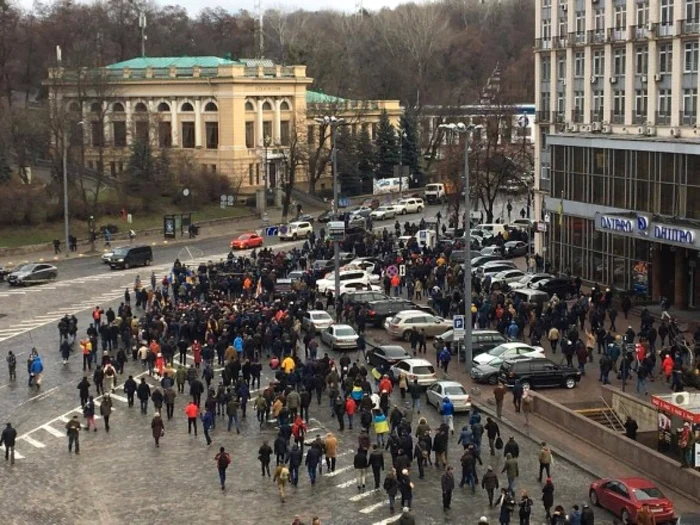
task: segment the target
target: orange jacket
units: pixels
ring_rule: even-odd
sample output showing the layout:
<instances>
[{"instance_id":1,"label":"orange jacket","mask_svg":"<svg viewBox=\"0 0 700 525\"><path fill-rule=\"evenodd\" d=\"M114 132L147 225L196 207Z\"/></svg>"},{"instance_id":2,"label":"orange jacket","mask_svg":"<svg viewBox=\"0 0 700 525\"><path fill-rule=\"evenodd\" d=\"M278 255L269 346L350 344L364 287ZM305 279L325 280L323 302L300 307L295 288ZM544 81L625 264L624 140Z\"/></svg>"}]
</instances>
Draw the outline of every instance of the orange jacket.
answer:
<instances>
[{"instance_id":1,"label":"orange jacket","mask_svg":"<svg viewBox=\"0 0 700 525\"><path fill-rule=\"evenodd\" d=\"M393 387L393 386L390 379L386 377L384 377L379 383L378 388L380 393L381 392L385 390L386 390L388 394L391 394Z\"/></svg>"},{"instance_id":2,"label":"orange jacket","mask_svg":"<svg viewBox=\"0 0 700 525\"><path fill-rule=\"evenodd\" d=\"M198 407L193 403L191 403L186 406L185 411L186 414L188 418L196 418L199 412L199 411Z\"/></svg>"}]
</instances>

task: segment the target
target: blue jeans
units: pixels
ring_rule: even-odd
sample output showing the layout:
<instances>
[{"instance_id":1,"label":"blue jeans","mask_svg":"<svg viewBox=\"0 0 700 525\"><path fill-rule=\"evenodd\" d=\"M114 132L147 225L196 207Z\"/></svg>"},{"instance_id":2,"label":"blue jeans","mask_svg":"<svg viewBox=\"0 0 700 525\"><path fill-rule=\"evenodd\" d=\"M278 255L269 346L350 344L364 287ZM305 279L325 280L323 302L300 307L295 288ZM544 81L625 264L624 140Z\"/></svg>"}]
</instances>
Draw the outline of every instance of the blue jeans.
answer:
<instances>
[{"instance_id":1,"label":"blue jeans","mask_svg":"<svg viewBox=\"0 0 700 525\"><path fill-rule=\"evenodd\" d=\"M462 488L465 484L469 484L473 495L475 492L475 477L473 471L469 472L463 472L462 477L460 484L460 488Z\"/></svg>"},{"instance_id":2,"label":"blue jeans","mask_svg":"<svg viewBox=\"0 0 700 525\"><path fill-rule=\"evenodd\" d=\"M609 372L605 372L605 373L601 371L599 381L600 381L604 384L610 384L608 377Z\"/></svg>"},{"instance_id":3,"label":"blue jeans","mask_svg":"<svg viewBox=\"0 0 700 525\"><path fill-rule=\"evenodd\" d=\"M290 480L292 484L296 486L298 484L299 472L299 467L297 466L291 466L290 464Z\"/></svg>"},{"instance_id":4,"label":"blue jeans","mask_svg":"<svg viewBox=\"0 0 700 525\"><path fill-rule=\"evenodd\" d=\"M347 414L349 425L349 429L352 429L353 427L353 419L354 415L348 414Z\"/></svg>"},{"instance_id":5,"label":"blue jeans","mask_svg":"<svg viewBox=\"0 0 700 525\"><path fill-rule=\"evenodd\" d=\"M224 468L218 468L219 477L221 486L223 488L225 484L226 478L226 469Z\"/></svg>"},{"instance_id":6,"label":"blue jeans","mask_svg":"<svg viewBox=\"0 0 700 525\"><path fill-rule=\"evenodd\" d=\"M508 490L513 497L515 494L515 478L508 478Z\"/></svg>"},{"instance_id":7,"label":"blue jeans","mask_svg":"<svg viewBox=\"0 0 700 525\"><path fill-rule=\"evenodd\" d=\"M421 402L420 398L415 398L411 401L413 401L413 409L419 412L421 407Z\"/></svg>"},{"instance_id":8,"label":"blue jeans","mask_svg":"<svg viewBox=\"0 0 700 525\"><path fill-rule=\"evenodd\" d=\"M646 381L645 379L638 376L637 379L637 385L636 390L638 393L642 391L646 394Z\"/></svg>"},{"instance_id":9,"label":"blue jeans","mask_svg":"<svg viewBox=\"0 0 700 525\"><path fill-rule=\"evenodd\" d=\"M312 484L315 484L316 478L316 466L311 466L310 464L307 468L310 480Z\"/></svg>"},{"instance_id":10,"label":"blue jeans","mask_svg":"<svg viewBox=\"0 0 700 525\"><path fill-rule=\"evenodd\" d=\"M240 432L240 427L238 417L237 415L229 415L228 427L228 431L230 432L232 427L232 423L235 423L235 425L237 432Z\"/></svg>"},{"instance_id":11,"label":"blue jeans","mask_svg":"<svg viewBox=\"0 0 700 525\"><path fill-rule=\"evenodd\" d=\"M393 510L395 506L395 500L396 496L394 495L388 495L389 501L390 510Z\"/></svg>"}]
</instances>

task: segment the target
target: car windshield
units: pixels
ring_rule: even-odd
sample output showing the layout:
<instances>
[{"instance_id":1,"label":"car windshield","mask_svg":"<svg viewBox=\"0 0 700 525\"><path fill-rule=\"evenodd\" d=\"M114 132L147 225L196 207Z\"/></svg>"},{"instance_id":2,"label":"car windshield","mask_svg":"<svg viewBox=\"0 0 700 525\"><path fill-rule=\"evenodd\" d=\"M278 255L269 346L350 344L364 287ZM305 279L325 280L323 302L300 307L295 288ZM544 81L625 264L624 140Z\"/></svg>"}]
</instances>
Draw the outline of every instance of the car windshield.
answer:
<instances>
[{"instance_id":1,"label":"car windshield","mask_svg":"<svg viewBox=\"0 0 700 525\"><path fill-rule=\"evenodd\" d=\"M508 348L506 346L502 345L495 348L488 352L488 355L495 357L501 356L504 352L506 352Z\"/></svg>"},{"instance_id":2,"label":"car windshield","mask_svg":"<svg viewBox=\"0 0 700 525\"><path fill-rule=\"evenodd\" d=\"M382 347L386 356L394 358L399 357L403 357L407 355L406 351L402 347L396 346L391 346L387 347Z\"/></svg>"},{"instance_id":3,"label":"car windshield","mask_svg":"<svg viewBox=\"0 0 700 525\"><path fill-rule=\"evenodd\" d=\"M315 320L326 320L331 319L330 315L328 313L324 312L318 312L320 313L316 313L312 314L312 318Z\"/></svg>"},{"instance_id":4,"label":"car windshield","mask_svg":"<svg viewBox=\"0 0 700 525\"><path fill-rule=\"evenodd\" d=\"M352 336L356 335L353 329L349 327L346 328L342 327L340 328L336 328L335 333L338 336Z\"/></svg>"},{"instance_id":5,"label":"car windshield","mask_svg":"<svg viewBox=\"0 0 700 525\"><path fill-rule=\"evenodd\" d=\"M417 366L414 366L411 372L417 375L423 375L434 374L435 372L434 367L431 365L421 365Z\"/></svg>"},{"instance_id":6,"label":"car windshield","mask_svg":"<svg viewBox=\"0 0 700 525\"><path fill-rule=\"evenodd\" d=\"M30 265L22 265L17 267L12 271L15 272L29 272L33 270L37 266L33 264L28 264Z\"/></svg>"},{"instance_id":7,"label":"car windshield","mask_svg":"<svg viewBox=\"0 0 700 525\"><path fill-rule=\"evenodd\" d=\"M449 386L445 387L445 395L450 396L462 396L467 394L466 390L460 385L455 385L453 386Z\"/></svg>"},{"instance_id":8,"label":"car windshield","mask_svg":"<svg viewBox=\"0 0 700 525\"><path fill-rule=\"evenodd\" d=\"M324 268L328 261L326 260L319 260L315 262L314 267L315 268Z\"/></svg>"},{"instance_id":9,"label":"car windshield","mask_svg":"<svg viewBox=\"0 0 700 525\"><path fill-rule=\"evenodd\" d=\"M244 234L240 236L237 238L240 240L247 240L251 237L250 236L249 234Z\"/></svg>"},{"instance_id":10,"label":"car windshield","mask_svg":"<svg viewBox=\"0 0 700 525\"><path fill-rule=\"evenodd\" d=\"M113 252L113 255L120 256L126 255L128 251L128 248L124 247L117 247L119 248L115 248Z\"/></svg>"},{"instance_id":11,"label":"car windshield","mask_svg":"<svg viewBox=\"0 0 700 525\"><path fill-rule=\"evenodd\" d=\"M663 494L658 488L654 487L648 487L646 488L639 488L633 489L634 494L639 501L664 498Z\"/></svg>"}]
</instances>

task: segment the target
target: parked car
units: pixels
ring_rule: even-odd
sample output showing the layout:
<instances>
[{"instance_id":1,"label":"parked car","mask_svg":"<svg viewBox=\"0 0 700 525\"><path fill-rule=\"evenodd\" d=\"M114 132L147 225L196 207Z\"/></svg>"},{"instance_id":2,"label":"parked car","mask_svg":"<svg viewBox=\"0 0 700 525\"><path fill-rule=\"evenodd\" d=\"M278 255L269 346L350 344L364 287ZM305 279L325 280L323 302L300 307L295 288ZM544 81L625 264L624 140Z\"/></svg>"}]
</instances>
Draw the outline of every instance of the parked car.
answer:
<instances>
[{"instance_id":1,"label":"parked car","mask_svg":"<svg viewBox=\"0 0 700 525\"><path fill-rule=\"evenodd\" d=\"M509 241L504 244L505 252L505 256L508 257L513 258L527 255L528 251L528 244L522 241Z\"/></svg>"},{"instance_id":2,"label":"parked car","mask_svg":"<svg viewBox=\"0 0 700 525\"><path fill-rule=\"evenodd\" d=\"M516 219L509 224L508 223L508 227L514 229L519 229L529 231L533 227L533 223L532 219L522 218L518 218L520 219Z\"/></svg>"},{"instance_id":3,"label":"parked car","mask_svg":"<svg viewBox=\"0 0 700 525\"><path fill-rule=\"evenodd\" d=\"M511 289L520 289L524 288L537 289L534 285L543 280L548 280L554 278L554 276L550 274L546 273L536 273L534 274L528 274L519 280L511 284Z\"/></svg>"},{"instance_id":4,"label":"parked car","mask_svg":"<svg viewBox=\"0 0 700 525\"><path fill-rule=\"evenodd\" d=\"M263 246L263 238L255 232L248 233L244 233L237 238L231 241L230 246L233 249L247 249L259 247Z\"/></svg>"},{"instance_id":5,"label":"parked car","mask_svg":"<svg viewBox=\"0 0 700 525\"><path fill-rule=\"evenodd\" d=\"M321 259L315 261L311 269L313 274L317 279L324 276L334 269L334 260L319 260Z\"/></svg>"},{"instance_id":6,"label":"parked car","mask_svg":"<svg viewBox=\"0 0 700 525\"><path fill-rule=\"evenodd\" d=\"M442 380L434 383L426 389L426 400L428 405L432 405L439 409L444 398L448 397L453 404L455 413L470 412L472 407L471 398L462 384L455 381L450 381Z\"/></svg>"},{"instance_id":7,"label":"parked car","mask_svg":"<svg viewBox=\"0 0 700 525\"><path fill-rule=\"evenodd\" d=\"M400 200L397 201L393 202L392 201L391 205L395 210L397 215L404 215L408 212L406 204Z\"/></svg>"},{"instance_id":8,"label":"parked car","mask_svg":"<svg viewBox=\"0 0 700 525\"><path fill-rule=\"evenodd\" d=\"M419 310L407 310L399 313L391 319L387 319L384 324L384 328L391 336L408 341L412 330L420 331L425 330L426 336L431 337L443 333L452 326L452 321L439 317L435 316Z\"/></svg>"},{"instance_id":9,"label":"parked car","mask_svg":"<svg viewBox=\"0 0 700 525\"><path fill-rule=\"evenodd\" d=\"M472 330L472 354L475 356L485 353L502 344L508 342L508 339L496 330ZM438 351L446 345L453 355L460 353L460 359L464 361L464 355L460 350L463 346L463 340L458 340L456 345L454 338L454 331L451 329L444 333L435 337L433 343L433 347Z\"/></svg>"},{"instance_id":10,"label":"parked car","mask_svg":"<svg viewBox=\"0 0 700 525\"><path fill-rule=\"evenodd\" d=\"M492 285L496 283L506 284L510 287L510 284L519 280L523 278L525 274L522 270L516 269L510 269L499 272L492 276Z\"/></svg>"},{"instance_id":11,"label":"parked car","mask_svg":"<svg viewBox=\"0 0 700 525\"><path fill-rule=\"evenodd\" d=\"M457 263L461 264L465 262L466 260L466 251L462 250L452 250L449 256L449 259L451 263Z\"/></svg>"},{"instance_id":12,"label":"parked car","mask_svg":"<svg viewBox=\"0 0 700 525\"><path fill-rule=\"evenodd\" d=\"M491 246L486 246L484 247L480 250L482 255L487 255L498 256L501 258L503 258L504 253L502 248L500 246L496 245L489 245Z\"/></svg>"},{"instance_id":13,"label":"parked car","mask_svg":"<svg viewBox=\"0 0 700 525\"><path fill-rule=\"evenodd\" d=\"M362 205L350 211L351 216L352 215L358 215L364 217L364 218L369 217L373 209L371 206L368 206Z\"/></svg>"},{"instance_id":14,"label":"parked car","mask_svg":"<svg viewBox=\"0 0 700 525\"><path fill-rule=\"evenodd\" d=\"M656 486L653 482L644 478L634 478L604 478L592 482L589 489L589 499L593 505L603 507L610 511L616 516L620 517L623 523L636 523L638 513L644 504L648 505L657 523L674 521L675 515L673 502L666 497Z\"/></svg>"},{"instance_id":15,"label":"parked car","mask_svg":"<svg viewBox=\"0 0 700 525\"><path fill-rule=\"evenodd\" d=\"M365 199L361 204L362 206L366 206L371 208L373 210L377 208L381 205L380 199L376 197L372 197Z\"/></svg>"},{"instance_id":16,"label":"parked car","mask_svg":"<svg viewBox=\"0 0 700 525\"><path fill-rule=\"evenodd\" d=\"M544 357L544 348L537 346L537 347L518 342L507 342L473 358L473 365L487 364L498 358L506 360L513 356L522 355L529 357L536 357L534 356Z\"/></svg>"},{"instance_id":17,"label":"parked car","mask_svg":"<svg viewBox=\"0 0 700 525\"><path fill-rule=\"evenodd\" d=\"M411 213L420 213L424 209L425 205L422 199L414 197L401 199L397 202L405 207L405 211L401 211L402 214Z\"/></svg>"},{"instance_id":18,"label":"parked car","mask_svg":"<svg viewBox=\"0 0 700 525\"><path fill-rule=\"evenodd\" d=\"M476 268L471 272L476 276L482 280L487 274L492 276L500 272L512 269L516 269L515 264L511 261L501 260L499 261L494 261L488 262Z\"/></svg>"},{"instance_id":19,"label":"parked car","mask_svg":"<svg viewBox=\"0 0 700 525\"><path fill-rule=\"evenodd\" d=\"M323 212L315 219L320 223L325 223L329 222L334 219L333 218L333 211L331 210L327 210Z\"/></svg>"},{"instance_id":20,"label":"parked car","mask_svg":"<svg viewBox=\"0 0 700 525\"><path fill-rule=\"evenodd\" d=\"M7 281L10 286L18 286L43 283L56 279L58 274L58 268L52 265L44 263L31 263L18 266L10 271L7 276Z\"/></svg>"},{"instance_id":21,"label":"parked car","mask_svg":"<svg viewBox=\"0 0 700 525\"><path fill-rule=\"evenodd\" d=\"M321 331L321 341L334 350L348 350L357 348L357 343L358 335L352 326L345 324L334 324Z\"/></svg>"},{"instance_id":22,"label":"parked car","mask_svg":"<svg viewBox=\"0 0 700 525\"><path fill-rule=\"evenodd\" d=\"M385 220L394 219L397 214L396 209L392 206L386 205L384 206L380 206L376 209L371 212L370 217L375 220Z\"/></svg>"},{"instance_id":23,"label":"parked car","mask_svg":"<svg viewBox=\"0 0 700 525\"><path fill-rule=\"evenodd\" d=\"M379 328L383 327L384 323L387 318L392 318L402 311L411 310L419 310L431 314L435 314L431 307L418 304L408 300L392 298L387 298L379 301L369 301L363 304L367 310L367 323Z\"/></svg>"},{"instance_id":24,"label":"parked car","mask_svg":"<svg viewBox=\"0 0 700 525\"><path fill-rule=\"evenodd\" d=\"M319 333L335 323L334 319L324 310L311 310L304 312L302 319L302 327L308 332Z\"/></svg>"},{"instance_id":25,"label":"parked car","mask_svg":"<svg viewBox=\"0 0 700 525\"><path fill-rule=\"evenodd\" d=\"M370 284L379 280L379 276L369 274L362 270L341 270L339 273L339 280L341 285L352 283L356 283L361 284L360 289L369 289ZM329 289L334 290L335 286L335 272L329 272L325 277L316 281L318 293L325 294Z\"/></svg>"},{"instance_id":26,"label":"parked car","mask_svg":"<svg viewBox=\"0 0 700 525\"><path fill-rule=\"evenodd\" d=\"M6 277L10 272L9 270L8 270L2 266L0 266L0 282L4 281Z\"/></svg>"},{"instance_id":27,"label":"parked car","mask_svg":"<svg viewBox=\"0 0 700 525\"><path fill-rule=\"evenodd\" d=\"M344 301L351 306L354 307L355 304L364 303L372 301L378 301L388 299L390 298L382 292L376 291L358 291L356 292L348 292L342 296Z\"/></svg>"},{"instance_id":28,"label":"parked car","mask_svg":"<svg viewBox=\"0 0 700 525\"><path fill-rule=\"evenodd\" d=\"M375 367L385 370L402 360L411 359L411 355L401 346L397 345L382 345L373 348L366 352L366 362Z\"/></svg>"},{"instance_id":29,"label":"parked car","mask_svg":"<svg viewBox=\"0 0 700 525\"><path fill-rule=\"evenodd\" d=\"M339 292L341 296L346 293L360 291L371 291L380 292L384 289L380 285L371 283L367 285L362 282L348 282L344 283L340 283Z\"/></svg>"},{"instance_id":30,"label":"parked car","mask_svg":"<svg viewBox=\"0 0 700 525\"><path fill-rule=\"evenodd\" d=\"M112 270L119 268L126 269L137 266L149 266L153 260L153 256L152 247L147 245L129 246L116 248L113 252L109 260L109 265Z\"/></svg>"},{"instance_id":31,"label":"parked car","mask_svg":"<svg viewBox=\"0 0 700 525\"><path fill-rule=\"evenodd\" d=\"M280 240L296 240L299 238L309 238L313 232L313 225L307 221L294 221L280 228L278 236Z\"/></svg>"},{"instance_id":32,"label":"parked car","mask_svg":"<svg viewBox=\"0 0 700 525\"><path fill-rule=\"evenodd\" d=\"M489 262L494 262L503 260L501 256L491 255L483 255L481 254L471 259L471 263L472 271L481 266Z\"/></svg>"},{"instance_id":33,"label":"parked car","mask_svg":"<svg viewBox=\"0 0 700 525\"><path fill-rule=\"evenodd\" d=\"M366 228L367 222L367 217L363 215L359 214L351 214L348 219L347 224L348 228ZM347 234L347 228L346 232Z\"/></svg>"},{"instance_id":34,"label":"parked car","mask_svg":"<svg viewBox=\"0 0 700 525\"><path fill-rule=\"evenodd\" d=\"M566 278L554 278L552 279L540 281L533 289L545 292L551 297L555 294L560 298L566 300L570 299L576 295L576 287L572 279Z\"/></svg>"},{"instance_id":35,"label":"parked car","mask_svg":"<svg viewBox=\"0 0 700 525\"><path fill-rule=\"evenodd\" d=\"M558 364L546 358L534 358L526 360L503 360L499 374L499 381L503 382L507 387L512 388L516 379L519 379L523 388L565 387L572 390L580 380L581 376L580 372L574 368Z\"/></svg>"},{"instance_id":36,"label":"parked car","mask_svg":"<svg viewBox=\"0 0 700 525\"><path fill-rule=\"evenodd\" d=\"M389 372L390 379L396 384L401 374L405 374L409 382L416 380L421 387L428 387L437 381L437 375L433 366L428 360L417 358L402 360L390 367Z\"/></svg>"},{"instance_id":37,"label":"parked car","mask_svg":"<svg viewBox=\"0 0 700 525\"><path fill-rule=\"evenodd\" d=\"M504 360L500 357L499 357L487 363L472 367L470 371L470 375L475 382L480 383L485 383L493 385L497 385L501 366ZM532 357L525 355L515 355L508 358L509 361L526 360L537 358L537 356Z\"/></svg>"},{"instance_id":38,"label":"parked car","mask_svg":"<svg viewBox=\"0 0 700 525\"><path fill-rule=\"evenodd\" d=\"M527 289L522 289L514 290L511 294L513 298L519 298L519 300L529 303L533 305L543 305L549 301L550 299L549 295L545 292L526 288Z\"/></svg>"}]
</instances>

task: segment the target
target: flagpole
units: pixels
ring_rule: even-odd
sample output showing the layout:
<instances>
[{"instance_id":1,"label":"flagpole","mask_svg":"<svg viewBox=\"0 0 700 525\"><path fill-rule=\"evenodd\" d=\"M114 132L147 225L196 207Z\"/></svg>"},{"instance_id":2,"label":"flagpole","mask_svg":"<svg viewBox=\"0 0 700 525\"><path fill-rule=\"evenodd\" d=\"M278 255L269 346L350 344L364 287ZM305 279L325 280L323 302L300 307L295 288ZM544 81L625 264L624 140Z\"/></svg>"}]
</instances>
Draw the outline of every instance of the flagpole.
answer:
<instances>
[{"instance_id":1,"label":"flagpole","mask_svg":"<svg viewBox=\"0 0 700 525\"><path fill-rule=\"evenodd\" d=\"M559 215L560 237L560 249L559 272L561 276L563 267L563 243L564 239L563 224L563 198L565 192L561 191L560 198Z\"/></svg>"}]
</instances>

